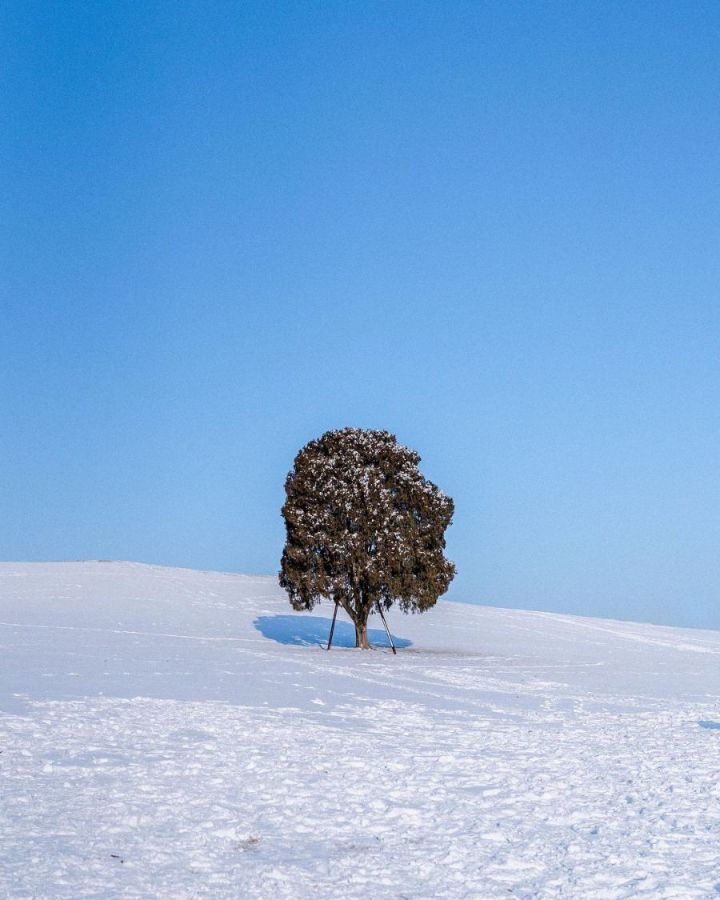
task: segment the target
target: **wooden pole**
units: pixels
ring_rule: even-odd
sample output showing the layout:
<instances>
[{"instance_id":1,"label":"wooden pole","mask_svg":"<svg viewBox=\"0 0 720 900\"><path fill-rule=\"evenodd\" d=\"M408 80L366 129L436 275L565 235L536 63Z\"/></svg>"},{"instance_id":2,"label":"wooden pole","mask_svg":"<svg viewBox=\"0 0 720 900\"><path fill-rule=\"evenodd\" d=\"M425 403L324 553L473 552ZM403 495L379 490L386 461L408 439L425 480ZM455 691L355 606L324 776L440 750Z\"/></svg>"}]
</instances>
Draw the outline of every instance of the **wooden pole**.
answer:
<instances>
[{"instance_id":1,"label":"wooden pole","mask_svg":"<svg viewBox=\"0 0 720 900\"><path fill-rule=\"evenodd\" d=\"M331 645L333 637L338 609L338 603L336 600L332 622L329 637L327 648L328 652L331 648Z\"/></svg>"},{"instance_id":2,"label":"wooden pole","mask_svg":"<svg viewBox=\"0 0 720 900\"><path fill-rule=\"evenodd\" d=\"M393 654L396 655L396 649L389 629L383 613L382 608L378 602L378 611L380 614L382 620L389 639Z\"/></svg>"}]
</instances>

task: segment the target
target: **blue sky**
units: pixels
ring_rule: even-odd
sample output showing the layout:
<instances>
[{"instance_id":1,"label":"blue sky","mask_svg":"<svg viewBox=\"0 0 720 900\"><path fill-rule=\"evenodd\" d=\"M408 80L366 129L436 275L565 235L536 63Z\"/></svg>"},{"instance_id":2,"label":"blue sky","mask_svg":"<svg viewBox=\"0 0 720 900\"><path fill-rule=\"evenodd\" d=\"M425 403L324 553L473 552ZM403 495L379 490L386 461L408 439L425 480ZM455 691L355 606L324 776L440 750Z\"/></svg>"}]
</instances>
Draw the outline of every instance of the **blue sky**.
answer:
<instances>
[{"instance_id":1,"label":"blue sky","mask_svg":"<svg viewBox=\"0 0 720 900\"><path fill-rule=\"evenodd\" d=\"M720 628L720 309L718 298L720 267L720 8L714 3L66 3L9 2L0 11L2 239L0 243L0 556L5 559L119 558L232 571L277 572L284 534L280 512L284 478L299 447L331 427L385 427L421 453L423 471L456 500L448 550L459 571L449 597L485 603Z\"/></svg>"}]
</instances>

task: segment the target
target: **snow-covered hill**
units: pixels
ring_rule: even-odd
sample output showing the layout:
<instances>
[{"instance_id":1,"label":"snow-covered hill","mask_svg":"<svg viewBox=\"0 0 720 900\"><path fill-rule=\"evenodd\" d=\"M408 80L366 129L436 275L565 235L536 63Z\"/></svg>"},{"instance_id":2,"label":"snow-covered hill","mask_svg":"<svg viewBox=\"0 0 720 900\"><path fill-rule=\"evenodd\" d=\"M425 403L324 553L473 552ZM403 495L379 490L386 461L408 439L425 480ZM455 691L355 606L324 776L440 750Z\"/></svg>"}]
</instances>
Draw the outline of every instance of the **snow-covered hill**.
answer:
<instances>
[{"instance_id":1,"label":"snow-covered hill","mask_svg":"<svg viewBox=\"0 0 720 900\"><path fill-rule=\"evenodd\" d=\"M720 633L440 603L423 617L389 616L401 653L348 651L353 629L343 621L332 653L324 651L331 610L326 606L309 615L292 613L275 579L174 569L128 563L0 564L0 895L12 897L481 897L711 897L720 889ZM372 622L374 641L385 644L379 623Z\"/></svg>"}]
</instances>

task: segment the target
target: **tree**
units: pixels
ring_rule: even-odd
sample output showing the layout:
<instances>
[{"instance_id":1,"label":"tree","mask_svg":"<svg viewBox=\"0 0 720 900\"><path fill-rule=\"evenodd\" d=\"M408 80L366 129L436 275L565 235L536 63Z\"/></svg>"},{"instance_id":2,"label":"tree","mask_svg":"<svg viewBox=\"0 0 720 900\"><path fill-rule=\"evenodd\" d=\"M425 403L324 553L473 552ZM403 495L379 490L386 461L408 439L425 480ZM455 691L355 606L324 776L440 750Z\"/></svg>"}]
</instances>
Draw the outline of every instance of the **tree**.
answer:
<instances>
[{"instance_id":1,"label":"tree","mask_svg":"<svg viewBox=\"0 0 720 900\"><path fill-rule=\"evenodd\" d=\"M341 605L355 625L356 647L368 649L367 622L372 609L387 610L396 602L404 612L421 612L433 606L447 589L455 573L455 566L444 557L445 533L454 513L454 502L418 472L419 454L397 443L395 436L386 431L349 428L328 432L306 445L298 454L285 483L286 501L282 509L287 534L279 579L295 610L310 610L324 597Z\"/></svg>"}]
</instances>

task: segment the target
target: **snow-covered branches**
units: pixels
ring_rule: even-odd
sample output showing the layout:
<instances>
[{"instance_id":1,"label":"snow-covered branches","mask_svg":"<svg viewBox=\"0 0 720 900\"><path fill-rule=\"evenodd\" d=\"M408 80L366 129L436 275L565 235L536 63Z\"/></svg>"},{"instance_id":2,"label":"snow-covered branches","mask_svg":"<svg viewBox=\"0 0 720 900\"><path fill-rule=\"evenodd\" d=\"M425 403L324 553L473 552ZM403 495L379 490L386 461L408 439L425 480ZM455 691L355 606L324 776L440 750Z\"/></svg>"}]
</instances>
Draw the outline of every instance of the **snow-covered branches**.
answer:
<instances>
[{"instance_id":1,"label":"snow-covered branches","mask_svg":"<svg viewBox=\"0 0 720 900\"><path fill-rule=\"evenodd\" d=\"M358 646L367 645L366 629L369 612L378 605L387 609L396 601L404 611L422 611L432 606L447 589L454 575L454 565L444 558L444 532L451 522L454 507L453 501L418 472L419 454L399 444L390 432L349 428L329 432L302 448L286 481L286 502L282 510L286 525L287 535L279 579L295 609L311 609L323 596L341 603L356 624Z\"/></svg>"}]
</instances>

